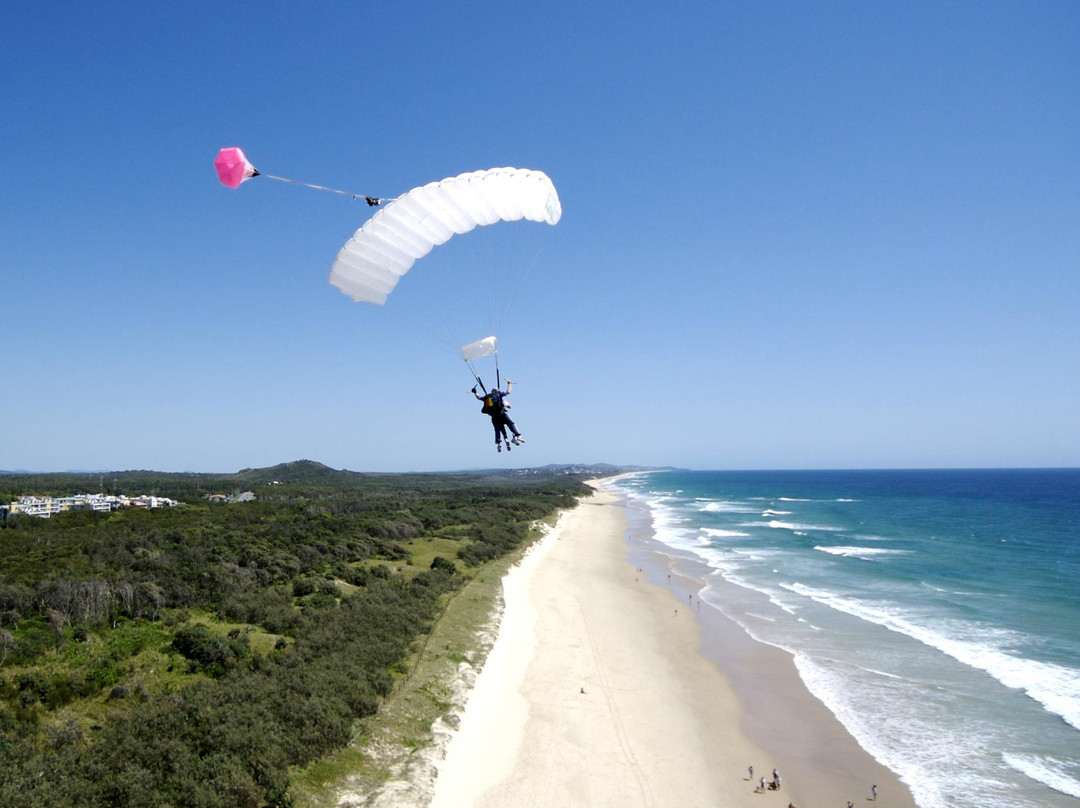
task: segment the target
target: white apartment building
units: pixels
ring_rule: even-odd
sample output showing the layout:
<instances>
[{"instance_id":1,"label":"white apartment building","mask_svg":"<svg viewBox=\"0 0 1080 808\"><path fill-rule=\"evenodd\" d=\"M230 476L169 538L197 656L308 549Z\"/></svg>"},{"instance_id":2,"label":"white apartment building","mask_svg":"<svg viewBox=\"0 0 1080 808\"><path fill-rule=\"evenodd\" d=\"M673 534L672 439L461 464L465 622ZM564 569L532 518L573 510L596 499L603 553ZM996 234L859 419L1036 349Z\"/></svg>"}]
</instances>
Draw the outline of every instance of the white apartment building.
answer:
<instances>
[{"instance_id":1,"label":"white apartment building","mask_svg":"<svg viewBox=\"0 0 1080 808\"><path fill-rule=\"evenodd\" d=\"M175 500L159 497L145 495L133 498L122 496L95 494L80 494L68 497L45 497L21 496L10 505L10 514L22 514L44 518L48 518L54 514L70 510L87 510L106 512L125 507L157 508L162 507L173 507L178 504Z\"/></svg>"}]
</instances>

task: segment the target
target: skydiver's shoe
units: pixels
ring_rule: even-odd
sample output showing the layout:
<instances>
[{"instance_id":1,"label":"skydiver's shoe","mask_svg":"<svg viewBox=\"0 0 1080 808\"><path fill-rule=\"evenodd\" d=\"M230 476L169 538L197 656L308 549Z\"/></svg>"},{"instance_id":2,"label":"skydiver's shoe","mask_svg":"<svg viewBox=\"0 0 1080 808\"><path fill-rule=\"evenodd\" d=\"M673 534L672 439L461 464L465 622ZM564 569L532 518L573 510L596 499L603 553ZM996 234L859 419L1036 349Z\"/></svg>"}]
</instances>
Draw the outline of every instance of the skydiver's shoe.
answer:
<instances>
[{"instance_id":1,"label":"skydiver's shoe","mask_svg":"<svg viewBox=\"0 0 1080 808\"><path fill-rule=\"evenodd\" d=\"M500 441L499 443L496 444L497 450L497 451L501 453L502 449L502 445Z\"/></svg>"},{"instance_id":2,"label":"skydiver's shoe","mask_svg":"<svg viewBox=\"0 0 1080 808\"><path fill-rule=\"evenodd\" d=\"M525 443L525 439L521 435L517 435L514 439L514 443L518 445Z\"/></svg>"}]
</instances>

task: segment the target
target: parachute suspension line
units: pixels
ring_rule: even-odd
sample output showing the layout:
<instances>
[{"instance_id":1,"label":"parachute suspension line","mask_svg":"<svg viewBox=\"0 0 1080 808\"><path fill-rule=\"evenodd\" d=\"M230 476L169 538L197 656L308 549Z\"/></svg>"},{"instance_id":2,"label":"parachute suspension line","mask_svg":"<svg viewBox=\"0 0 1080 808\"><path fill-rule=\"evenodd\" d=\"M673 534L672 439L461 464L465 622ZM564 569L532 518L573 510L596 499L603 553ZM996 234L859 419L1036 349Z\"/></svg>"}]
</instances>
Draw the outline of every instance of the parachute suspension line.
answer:
<instances>
[{"instance_id":1,"label":"parachute suspension line","mask_svg":"<svg viewBox=\"0 0 1080 808\"><path fill-rule=\"evenodd\" d=\"M378 206L384 201L380 198L341 190L282 177L268 174L255 170L253 176L261 176L280 181L313 189L330 192L349 197L353 200L363 198L369 207Z\"/></svg>"},{"instance_id":2,"label":"parachute suspension line","mask_svg":"<svg viewBox=\"0 0 1080 808\"><path fill-rule=\"evenodd\" d=\"M470 370L474 378L483 391L486 392L486 389L483 383L481 378L472 367L473 366L469 365Z\"/></svg>"},{"instance_id":3,"label":"parachute suspension line","mask_svg":"<svg viewBox=\"0 0 1080 808\"><path fill-rule=\"evenodd\" d=\"M466 364L470 372L480 388L486 394L487 391L481 378L476 371L471 361L466 360Z\"/></svg>"},{"instance_id":4,"label":"parachute suspension line","mask_svg":"<svg viewBox=\"0 0 1080 808\"><path fill-rule=\"evenodd\" d=\"M506 325L514 323L522 294L530 285L542 263L544 234L525 222L509 222L505 228L486 231L474 240L474 265L478 267L487 295L482 302L486 304L479 313L488 324L488 332L501 336Z\"/></svg>"}]
</instances>

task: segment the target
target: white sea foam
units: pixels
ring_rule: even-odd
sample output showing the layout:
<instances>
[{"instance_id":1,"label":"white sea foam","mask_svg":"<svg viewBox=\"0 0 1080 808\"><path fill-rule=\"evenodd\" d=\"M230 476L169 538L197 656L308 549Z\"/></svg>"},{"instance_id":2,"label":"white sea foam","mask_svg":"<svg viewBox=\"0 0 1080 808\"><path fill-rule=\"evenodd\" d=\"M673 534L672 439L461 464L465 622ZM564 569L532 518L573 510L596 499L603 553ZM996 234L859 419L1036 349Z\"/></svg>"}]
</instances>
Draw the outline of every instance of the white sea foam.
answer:
<instances>
[{"instance_id":1,"label":"white sea foam","mask_svg":"<svg viewBox=\"0 0 1080 808\"><path fill-rule=\"evenodd\" d=\"M751 612L747 612L745 616L756 618L769 623L776 623L776 618L759 613Z\"/></svg>"},{"instance_id":2,"label":"white sea foam","mask_svg":"<svg viewBox=\"0 0 1080 808\"><path fill-rule=\"evenodd\" d=\"M654 533L657 540L671 548L696 553L704 546L708 546L703 538L694 532L682 530L666 530L654 527Z\"/></svg>"},{"instance_id":3,"label":"white sea foam","mask_svg":"<svg viewBox=\"0 0 1080 808\"><path fill-rule=\"evenodd\" d=\"M757 508L742 503L727 501L710 500L700 498L695 501L701 504L699 509L704 512L717 513L754 513L759 512Z\"/></svg>"},{"instance_id":4,"label":"white sea foam","mask_svg":"<svg viewBox=\"0 0 1080 808\"><path fill-rule=\"evenodd\" d=\"M665 504L669 501L661 498L655 498L647 501L652 518L654 522L665 524L680 523L688 522L689 520L678 515L675 509Z\"/></svg>"},{"instance_id":5,"label":"white sea foam","mask_svg":"<svg viewBox=\"0 0 1080 808\"><path fill-rule=\"evenodd\" d=\"M759 521L742 523L742 527L766 527L774 529L784 529L794 531L819 531L842 532L843 528L832 526L795 523L775 519L763 522Z\"/></svg>"},{"instance_id":6,"label":"white sea foam","mask_svg":"<svg viewBox=\"0 0 1080 808\"><path fill-rule=\"evenodd\" d=\"M1080 798L1080 782L1066 771L1066 764L1054 758L1030 755L1012 754L1007 752L1002 754L1002 760L1011 767L1021 772L1030 778L1068 796Z\"/></svg>"},{"instance_id":7,"label":"white sea foam","mask_svg":"<svg viewBox=\"0 0 1080 808\"><path fill-rule=\"evenodd\" d=\"M941 621L940 627L925 626L912 621L900 609L844 597L796 583L781 586L829 607L910 637L949 656L970 667L984 671L1009 688L1019 689L1076 728L1080 730L1080 671L1060 665L1019 657L1002 649L1003 645L1016 638L1014 634L1002 631L992 632L970 625ZM954 636L962 633L969 635L971 639Z\"/></svg>"},{"instance_id":8,"label":"white sea foam","mask_svg":"<svg viewBox=\"0 0 1080 808\"><path fill-rule=\"evenodd\" d=\"M920 684L894 674L855 665L859 675L852 676L848 664L839 660L813 657L803 652L793 651L796 668L810 691L831 711L871 755L898 774L910 788L920 808L977 808L984 805L999 808L1047 808L1031 790L1022 791L985 752L996 743L977 722L957 722L954 726L940 724L941 709L947 709L948 701L940 701L921 690ZM1039 781L1068 794L1063 787L1071 777L1060 768L1055 770L1039 758L1032 758L1029 765L1039 767ZM897 721L895 711L898 704L905 704L903 720ZM941 767L941 761L953 761L953 765Z\"/></svg>"},{"instance_id":9,"label":"white sea foam","mask_svg":"<svg viewBox=\"0 0 1080 808\"><path fill-rule=\"evenodd\" d=\"M985 600L1008 598L1008 593L995 593L970 590L956 589L950 589L934 585L922 580L919 584L921 588L925 589L949 596L956 596L960 598L979 598Z\"/></svg>"},{"instance_id":10,"label":"white sea foam","mask_svg":"<svg viewBox=\"0 0 1080 808\"><path fill-rule=\"evenodd\" d=\"M904 723L890 721L888 714L877 715L870 705L895 703L894 699L858 698L853 690L859 683L825 660L815 660L805 653L790 649L800 677L809 689L840 721L873 757L896 773L911 789L917 804L923 808L951 808L955 804L949 799L934 773L939 770L938 762L969 752L972 741L960 733L941 732L939 728L928 726L915 715L909 715ZM978 793L983 785L981 778L965 773L960 767L950 771L948 788L972 794ZM904 688L903 679L888 678L883 681L887 687ZM863 681L862 685L874 687L873 683Z\"/></svg>"},{"instance_id":11,"label":"white sea foam","mask_svg":"<svg viewBox=\"0 0 1080 808\"><path fill-rule=\"evenodd\" d=\"M779 510L767 509L761 512L762 517L775 516L781 516L790 515L793 513L790 511L785 511Z\"/></svg>"},{"instance_id":12,"label":"white sea foam","mask_svg":"<svg viewBox=\"0 0 1080 808\"><path fill-rule=\"evenodd\" d=\"M786 555L783 551L770 548L765 548L755 547L753 548L747 547L745 548L731 548L733 554L744 556L750 559L757 561L772 559Z\"/></svg>"},{"instance_id":13,"label":"white sea foam","mask_svg":"<svg viewBox=\"0 0 1080 808\"><path fill-rule=\"evenodd\" d=\"M889 672L863 666L858 666L863 670L874 675L896 680L903 681L903 677Z\"/></svg>"},{"instance_id":14,"label":"white sea foam","mask_svg":"<svg viewBox=\"0 0 1080 808\"><path fill-rule=\"evenodd\" d=\"M838 556L855 558L863 560L875 560L883 556L907 555L912 552L907 550L852 546L815 546L814 550Z\"/></svg>"},{"instance_id":15,"label":"white sea foam","mask_svg":"<svg viewBox=\"0 0 1080 808\"><path fill-rule=\"evenodd\" d=\"M696 553L703 545L707 547L707 541L693 525L693 520L678 513L668 502L677 501L673 498L654 497L646 500L650 514L654 536L656 540L671 547Z\"/></svg>"},{"instance_id":16,"label":"white sea foam","mask_svg":"<svg viewBox=\"0 0 1080 808\"><path fill-rule=\"evenodd\" d=\"M700 528L701 532L707 536L713 538L727 538L746 537L750 534L739 531L711 528Z\"/></svg>"},{"instance_id":17,"label":"white sea foam","mask_svg":"<svg viewBox=\"0 0 1080 808\"><path fill-rule=\"evenodd\" d=\"M773 593L769 593L768 596L770 601L784 612L795 617L798 613L798 609L795 605L786 601L782 598L778 597Z\"/></svg>"}]
</instances>

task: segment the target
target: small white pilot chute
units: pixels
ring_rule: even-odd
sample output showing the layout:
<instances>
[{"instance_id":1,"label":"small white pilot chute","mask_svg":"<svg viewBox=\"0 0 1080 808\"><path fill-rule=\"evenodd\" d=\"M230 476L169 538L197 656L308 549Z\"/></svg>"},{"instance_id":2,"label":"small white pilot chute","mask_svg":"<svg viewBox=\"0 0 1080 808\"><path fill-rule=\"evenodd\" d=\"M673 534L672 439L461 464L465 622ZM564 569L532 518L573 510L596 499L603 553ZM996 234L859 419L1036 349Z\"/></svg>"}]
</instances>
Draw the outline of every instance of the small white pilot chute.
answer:
<instances>
[{"instance_id":1,"label":"small white pilot chute","mask_svg":"<svg viewBox=\"0 0 1080 808\"><path fill-rule=\"evenodd\" d=\"M464 346L460 349L465 362L470 362L481 357L497 353L496 340L496 336L490 336Z\"/></svg>"},{"instance_id":2,"label":"small white pilot chute","mask_svg":"<svg viewBox=\"0 0 1080 808\"><path fill-rule=\"evenodd\" d=\"M472 363L476 360L488 356L494 356L494 366L496 374L495 390L499 388L501 382L499 371L497 345L497 340L495 336L489 336L461 347L461 354L478 385L486 393L486 388L477 369Z\"/></svg>"}]
</instances>

